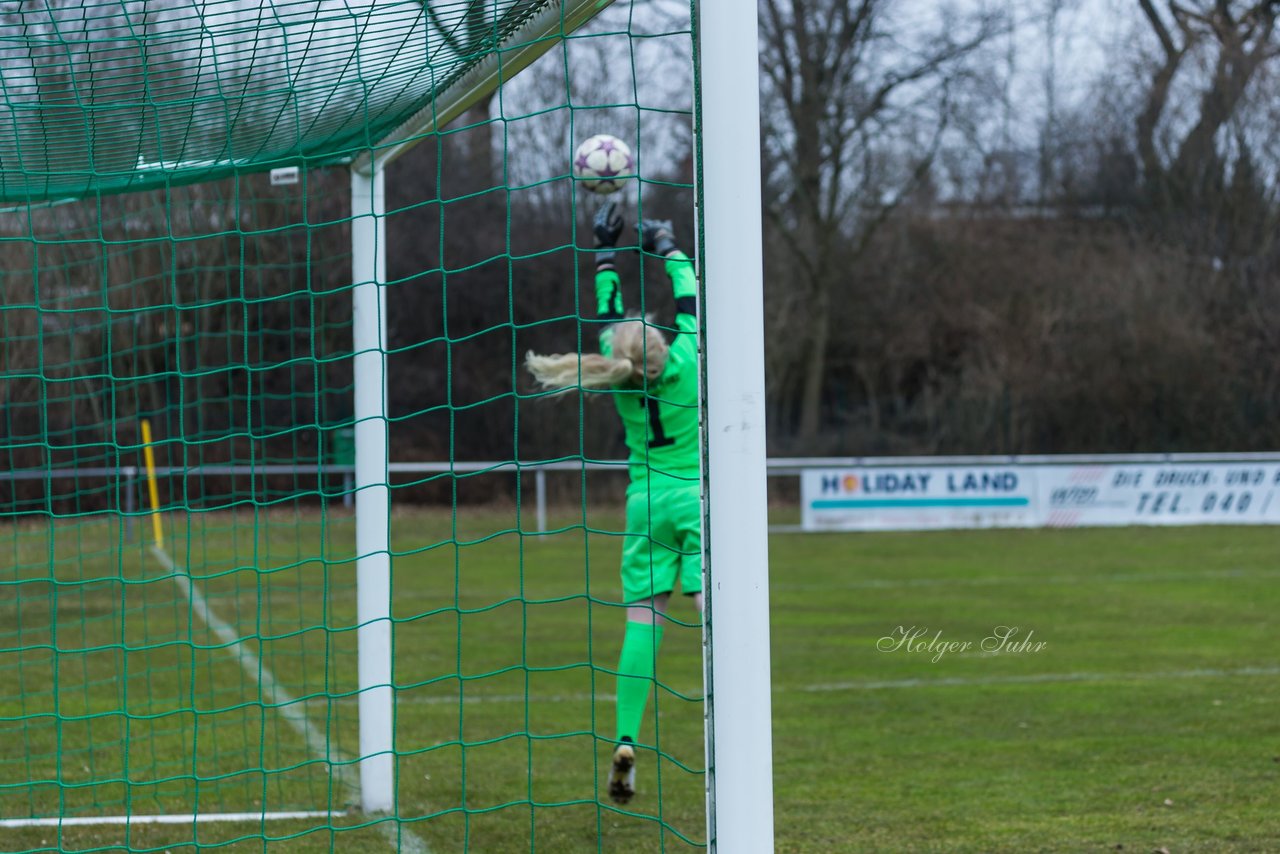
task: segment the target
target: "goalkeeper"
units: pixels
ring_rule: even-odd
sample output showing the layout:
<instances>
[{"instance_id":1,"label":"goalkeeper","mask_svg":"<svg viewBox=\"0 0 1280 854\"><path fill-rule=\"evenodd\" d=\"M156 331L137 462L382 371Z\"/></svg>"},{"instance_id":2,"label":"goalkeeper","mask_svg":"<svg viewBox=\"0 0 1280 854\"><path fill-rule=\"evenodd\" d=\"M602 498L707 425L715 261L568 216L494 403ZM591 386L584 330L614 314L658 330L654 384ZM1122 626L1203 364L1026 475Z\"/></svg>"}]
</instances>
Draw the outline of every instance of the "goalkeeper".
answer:
<instances>
[{"instance_id":1,"label":"goalkeeper","mask_svg":"<svg viewBox=\"0 0 1280 854\"><path fill-rule=\"evenodd\" d=\"M630 472L621 571L627 618L617 677L617 737L608 794L619 803L627 803L635 793L635 747L655 673L656 654L661 643L668 599L677 585L702 610L701 525L696 297L697 287L692 261L676 246L670 221L642 220L636 225L643 251L662 257L675 295L677 333L671 343L642 317L624 317L619 277L615 269L616 249L624 224L615 202L602 205L592 224L597 248L595 285L599 318L609 322L600 333L600 354L527 355L526 367L545 388L609 389L624 425Z\"/></svg>"}]
</instances>

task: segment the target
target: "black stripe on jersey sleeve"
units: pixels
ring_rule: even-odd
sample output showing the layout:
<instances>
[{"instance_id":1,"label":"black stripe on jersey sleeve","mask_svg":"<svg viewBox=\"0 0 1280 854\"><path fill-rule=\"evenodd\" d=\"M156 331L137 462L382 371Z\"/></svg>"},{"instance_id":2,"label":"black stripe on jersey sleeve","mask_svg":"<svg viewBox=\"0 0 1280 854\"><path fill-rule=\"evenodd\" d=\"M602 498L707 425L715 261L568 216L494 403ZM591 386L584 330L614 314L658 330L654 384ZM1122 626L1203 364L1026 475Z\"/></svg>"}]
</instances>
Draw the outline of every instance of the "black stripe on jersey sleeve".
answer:
<instances>
[{"instance_id":1,"label":"black stripe on jersey sleeve","mask_svg":"<svg viewBox=\"0 0 1280 854\"><path fill-rule=\"evenodd\" d=\"M687 314L696 317L696 308L697 302L695 296L684 296L676 299L676 312L679 314Z\"/></svg>"}]
</instances>

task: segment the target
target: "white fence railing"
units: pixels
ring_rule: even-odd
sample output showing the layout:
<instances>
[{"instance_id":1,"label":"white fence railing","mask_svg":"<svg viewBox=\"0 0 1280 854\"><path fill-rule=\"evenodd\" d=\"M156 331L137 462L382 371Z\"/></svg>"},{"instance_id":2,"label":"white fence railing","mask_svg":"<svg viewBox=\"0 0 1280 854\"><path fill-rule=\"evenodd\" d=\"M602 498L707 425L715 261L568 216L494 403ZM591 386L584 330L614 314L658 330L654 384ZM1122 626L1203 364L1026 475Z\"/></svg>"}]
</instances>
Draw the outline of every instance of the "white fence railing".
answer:
<instances>
[{"instance_id":1,"label":"white fence railing","mask_svg":"<svg viewBox=\"0 0 1280 854\"><path fill-rule=\"evenodd\" d=\"M794 476L803 478L806 472L848 470L933 470L993 467L1036 470L1056 467L1103 468L1198 464L1207 466L1237 464L1280 465L1280 452L1232 453L1131 454L1121 455L986 455L919 457L835 457L769 458L766 471L770 477ZM608 471L627 473L628 461L562 459L546 461L526 461L392 462L385 467L388 476L400 474L470 474L507 471L533 474L537 531L547 530L547 473L556 472ZM348 507L352 502L354 466L339 464L211 464L187 467L158 465L154 472L159 479L178 475L188 478L255 475L342 476L345 482L341 494ZM138 466L10 470L0 473L0 481L14 481L113 478L119 479L127 530L131 530L133 518L139 514L138 497L143 468ZM796 525L778 529L795 531Z\"/></svg>"}]
</instances>

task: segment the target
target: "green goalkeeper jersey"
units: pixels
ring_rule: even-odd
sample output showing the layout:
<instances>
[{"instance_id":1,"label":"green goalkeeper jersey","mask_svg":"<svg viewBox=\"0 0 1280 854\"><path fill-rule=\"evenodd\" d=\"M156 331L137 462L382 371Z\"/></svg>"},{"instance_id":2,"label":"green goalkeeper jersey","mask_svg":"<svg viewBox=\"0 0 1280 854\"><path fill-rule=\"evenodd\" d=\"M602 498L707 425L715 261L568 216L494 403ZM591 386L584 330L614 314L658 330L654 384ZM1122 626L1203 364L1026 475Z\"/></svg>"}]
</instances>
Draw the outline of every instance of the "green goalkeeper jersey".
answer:
<instances>
[{"instance_id":1,"label":"green goalkeeper jersey","mask_svg":"<svg viewBox=\"0 0 1280 854\"><path fill-rule=\"evenodd\" d=\"M628 491L697 486L700 476L696 297L697 287L692 263L684 253L677 251L666 257L665 268L672 283L676 304L676 331L662 375L639 388L623 387L611 391L625 430L625 439L629 454L631 484ZM618 274L613 269L604 269L596 274L596 288L599 316L606 320L620 320L623 316ZM611 329L607 327L600 335L601 354L611 355Z\"/></svg>"}]
</instances>

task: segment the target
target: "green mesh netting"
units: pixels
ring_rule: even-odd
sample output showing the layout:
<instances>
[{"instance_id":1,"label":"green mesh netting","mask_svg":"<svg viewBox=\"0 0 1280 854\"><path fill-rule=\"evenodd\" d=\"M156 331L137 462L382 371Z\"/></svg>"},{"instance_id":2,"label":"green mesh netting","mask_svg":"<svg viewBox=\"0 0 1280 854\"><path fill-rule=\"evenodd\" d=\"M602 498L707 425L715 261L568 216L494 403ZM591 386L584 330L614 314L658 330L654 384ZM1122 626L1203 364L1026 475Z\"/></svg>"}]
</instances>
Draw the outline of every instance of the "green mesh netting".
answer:
<instances>
[{"instance_id":1,"label":"green mesh netting","mask_svg":"<svg viewBox=\"0 0 1280 854\"><path fill-rule=\"evenodd\" d=\"M326 513L330 501L342 506L342 477L323 473L334 443L350 423L350 305L347 249L329 233L345 229L341 216L324 225L323 186L336 175L321 171L284 193L260 175L79 203L0 211L5 240L0 258L4 467L0 496L8 542L0 583L0 735L10 749L0 752L0 819L294 809L329 810L334 796L328 767L263 693L249 655L299 698L331 695L354 666L354 639L334 632L353 589L347 516ZM185 511L160 517L164 552L155 558L141 448L143 422L151 427L160 505ZM355 710L335 703L320 716L335 746L341 744ZM198 601L185 596L172 564L197 576ZM232 632L231 638L199 613L202 599Z\"/></svg>"},{"instance_id":2,"label":"green mesh netting","mask_svg":"<svg viewBox=\"0 0 1280 854\"><path fill-rule=\"evenodd\" d=\"M306 157L334 162L370 146L449 88L471 66L491 52L537 12L554 5L550 0L460 0L456 2L262 3L231 0L179 3L139 2L10 3L0 17L0 198L11 200L77 196L97 191L133 190L175 181L209 180L238 168L294 161Z\"/></svg>"},{"instance_id":3,"label":"green mesh netting","mask_svg":"<svg viewBox=\"0 0 1280 854\"><path fill-rule=\"evenodd\" d=\"M505 62L524 23L559 9L557 2L447 3L12 4L0 19L0 106L12 124L0 142L0 296L0 849L20 851L509 851L698 850L704 837L700 625L686 602L674 606L643 731L641 797L623 808L605 798L614 719L613 684L624 620L618 574L625 466L593 467L623 457L613 405L576 392L548 401L522 371L523 353L596 346L589 218L596 204L567 174L575 142L604 130L628 138L639 155L639 179L621 195L631 221L648 210L673 218L684 245L693 248L689 7L624 3L508 83ZM389 815L360 812L355 530L351 208L348 162L383 140L418 143L388 168L386 225L390 450L395 806ZM481 63L496 56L503 86L463 121L437 134L411 130ZM669 325L674 303L660 265L623 258L628 306ZM536 467L547 464L545 528L534 506ZM275 185L266 168L298 164L299 184ZM144 422L156 468L147 473Z\"/></svg>"}]
</instances>

